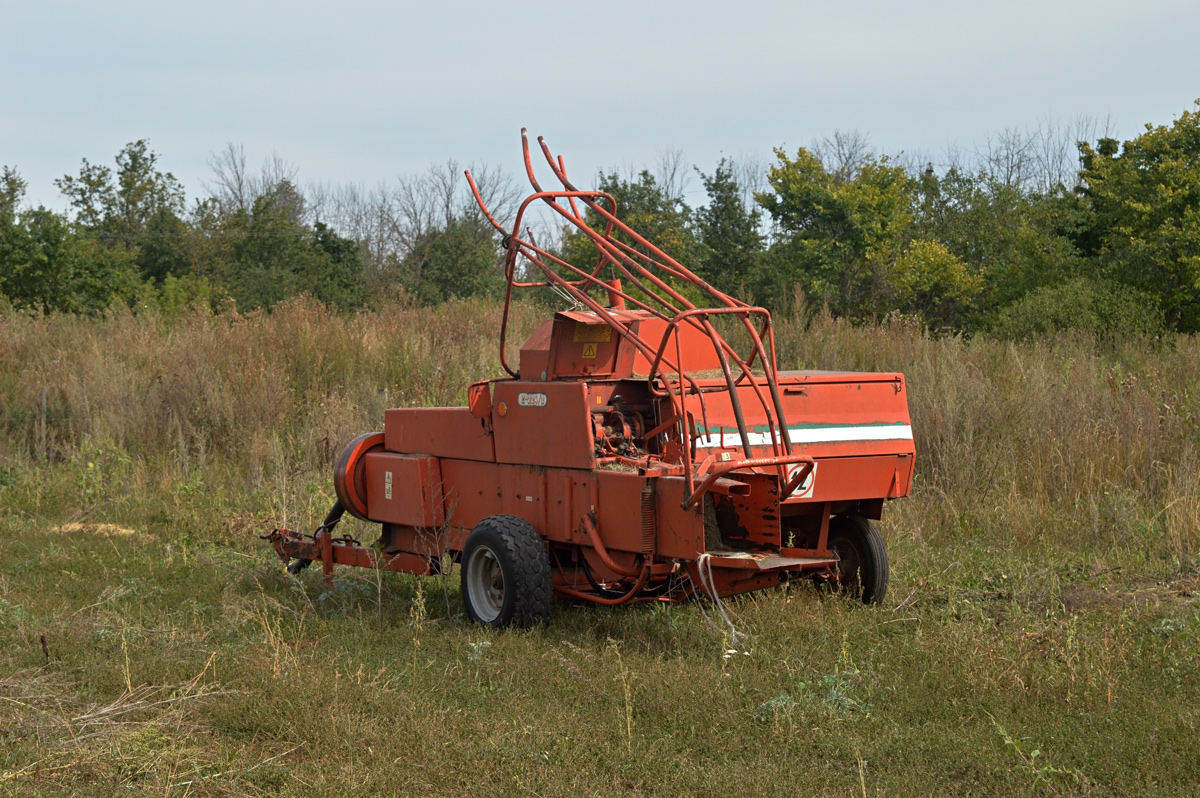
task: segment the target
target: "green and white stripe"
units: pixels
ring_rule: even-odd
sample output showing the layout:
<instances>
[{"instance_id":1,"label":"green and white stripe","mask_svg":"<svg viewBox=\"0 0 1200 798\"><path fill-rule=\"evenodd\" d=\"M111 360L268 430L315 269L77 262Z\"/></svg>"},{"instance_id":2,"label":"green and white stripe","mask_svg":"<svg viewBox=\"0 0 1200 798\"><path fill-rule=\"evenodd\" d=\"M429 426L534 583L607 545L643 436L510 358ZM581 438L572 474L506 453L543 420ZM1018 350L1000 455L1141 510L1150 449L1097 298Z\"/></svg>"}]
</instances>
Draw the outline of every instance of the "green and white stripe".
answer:
<instances>
[{"instance_id":1,"label":"green and white stripe","mask_svg":"<svg viewBox=\"0 0 1200 798\"><path fill-rule=\"evenodd\" d=\"M877 423L857 425L824 424L790 426L787 433L791 443L800 444L898 440L912 440L912 425L900 423ZM697 440L697 448L736 448L742 445L741 435L736 430L706 434ZM749 442L751 446L771 445L778 437L777 433L753 431L749 433Z\"/></svg>"}]
</instances>

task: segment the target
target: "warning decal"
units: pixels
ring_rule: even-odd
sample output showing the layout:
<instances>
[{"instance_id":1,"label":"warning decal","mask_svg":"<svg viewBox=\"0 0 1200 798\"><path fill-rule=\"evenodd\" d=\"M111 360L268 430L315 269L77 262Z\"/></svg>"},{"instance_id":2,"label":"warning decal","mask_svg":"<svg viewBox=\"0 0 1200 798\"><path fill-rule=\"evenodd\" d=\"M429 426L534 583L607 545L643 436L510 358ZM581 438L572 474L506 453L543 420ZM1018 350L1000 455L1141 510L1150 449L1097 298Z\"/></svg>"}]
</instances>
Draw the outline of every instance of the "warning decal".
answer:
<instances>
[{"instance_id":1,"label":"warning decal","mask_svg":"<svg viewBox=\"0 0 1200 798\"><path fill-rule=\"evenodd\" d=\"M588 343L584 345L583 350L582 357L590 359L597 357L597 344L593 343Z\"/></svg>"},{"instance_id":2,"label":"warning decal","mask_svg":"<svg viewBox=\"0 0 1200 798\"><path fill-rule=\"evenodd\" d=\"M577 343L606 343L611 341L612 332L612 328L606 324L600 325L592 325L576 323L573 335L573 341Z\"/></svg>"},{"instance_id":3,"label":"warning decal","mask_svg":"<svg viewBox=\"0 0 1200 798\"><path fill-rule=\"evenodd\" d=\"M812 468L797 487L791 498L812 498L815 483L815 479L818 463L813 463ZM795 464L788 469L788 477L789 481L794 478L800 470L806 466L806 464Z\"/></svg>"}]
</instances>

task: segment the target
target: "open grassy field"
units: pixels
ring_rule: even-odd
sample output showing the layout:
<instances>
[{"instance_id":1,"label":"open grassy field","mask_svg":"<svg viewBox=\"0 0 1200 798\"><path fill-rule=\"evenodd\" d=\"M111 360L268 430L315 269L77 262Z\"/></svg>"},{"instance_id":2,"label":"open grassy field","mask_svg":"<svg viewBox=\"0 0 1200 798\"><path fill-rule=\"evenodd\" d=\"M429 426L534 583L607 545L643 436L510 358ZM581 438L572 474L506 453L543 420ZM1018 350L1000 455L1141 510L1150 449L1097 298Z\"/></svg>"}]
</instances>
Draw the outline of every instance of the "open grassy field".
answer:
<instances>
[{"instance_id":1,"label":"open grassy field","mask_svg":"<svg viewBox=\"0 0 1200 798\"><path fill-rule=\"evenodd\" d=\"M550 624L528 632L490 631L464 623L456 580L345 570L327 592L316 568L290 578L258 535L282 524L311 530L332 502L331 460L346 439L380 426L385 406L462 403L468 382L500 372L494 344L498 307L456 302L431 311L393 304L348 319L301 300L266 315L80 318L0 316L0 795L866 795L1196 795L1200 788L1200 340L1099 342L1081 338L1022 345L927 335L902 321L855 329L825 317L778 319L781 367L900 370L907 374L918 456L914 495L888 506L882 526L892 559L892 587L883 606L865 607L803 587L761 592L726 603L742 640L708 621L712 608L697 604L607 609L559 602ZM523 306L516 317L518 342L541 315Z\"/></svg>"}]
</instances>

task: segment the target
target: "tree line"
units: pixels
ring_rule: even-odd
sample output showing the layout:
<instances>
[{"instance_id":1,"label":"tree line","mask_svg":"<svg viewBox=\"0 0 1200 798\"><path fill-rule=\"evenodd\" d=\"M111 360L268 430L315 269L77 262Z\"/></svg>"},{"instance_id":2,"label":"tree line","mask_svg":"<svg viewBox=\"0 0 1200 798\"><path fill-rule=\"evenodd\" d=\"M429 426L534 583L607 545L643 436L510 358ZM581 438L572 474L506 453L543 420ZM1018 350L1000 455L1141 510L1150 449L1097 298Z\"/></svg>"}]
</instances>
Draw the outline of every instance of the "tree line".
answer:
<instances>
[{"instance_id":1,"label":"tree line","mask_svg":"<svg viewBox=\"0 0 1200 798\"><path fill-rule=\"evenodd\" d=\"M947 164L879 154L861 133L839 133L793 152L777 149L769 163L750 157L720 160L709 174L686 164L680 153L668 153L654 169L604 171L595 184L615 197L623 220L716 287L777 311L794 306L799 297L840 317L864 321L901 313L935 329L1023 338L1073 327L1104 334L1200 331L1200 101L1168 125L1147 125L1141 134L1124 142L1097 133L1095 122L997 134L972 155L951 154ZM231 144L210 160L212 180L190 206L178 179L159 168L159 157L143 139L121 149L112 167L83 161L78 173L54 181L70 205L66 213L24 203L26 184L14 168L4 167L0 180L0 294L11 307L98 314L118 303L170 312L189 306L268 308L303 292L340 309L351 309L397 293L428 305L453 297L498 296L503 290L501 241L470 198L458 164L451 162L379 187L300 185L294 168L275 157L253 172L242 149ZM485 166L473 170L491 208L503 220L524 194L511 174ZM577 266L591 268L597 255L591 242L576 231L547 226L538 232L541 244ZM684 198L690 174L702 184L706 202L692 208Z\"/></svg>"}]
</instances>

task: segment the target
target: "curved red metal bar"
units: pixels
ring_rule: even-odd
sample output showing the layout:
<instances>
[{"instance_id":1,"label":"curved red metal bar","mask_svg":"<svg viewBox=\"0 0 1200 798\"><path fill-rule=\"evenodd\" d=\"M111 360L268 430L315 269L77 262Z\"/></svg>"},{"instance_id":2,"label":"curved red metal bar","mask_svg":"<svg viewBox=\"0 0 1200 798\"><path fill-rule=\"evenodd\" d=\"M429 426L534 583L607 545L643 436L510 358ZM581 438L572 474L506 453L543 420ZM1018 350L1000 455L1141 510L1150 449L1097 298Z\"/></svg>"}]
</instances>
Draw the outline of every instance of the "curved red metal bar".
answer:
<instances>
[{"instance_id":1,"label":"curved red metal bar","mask_svg":"<svg viewBox=\"0 0 1200 798\"><path fill-rule=\"evenodd\" d=\"M609 192L580 190L568 178L564 158L554 155L543 137L536 138L543 156L563 190L544 190L535 173L526 129L521 130L524 171L534 191L519 205L510 233L488 210L470 172L466 174L475 199L486 219L502 234L505 257L506 290L501 333L501 363L512 378L519 376L507 363L505 353L507 329L513 289L554 286L597 315L652 363L650 381L662 386L654 391L666 396L679 419L691 418L684 405L684 396L695 393L700 399L702 419L707 428L707 413L703 392L694 378L683 369L679 327L687 325L710 339L727 387L745 458L738 463L777 468L783 485L790 485L786 465L800 461L793 454L777 380L775 337L769 312L727 295L708 283L619 219L616 200ZM596 246L600 257L591 272L570 263L521 236L521 224L530 205L539 199ZM592 290L603 291L668 323L663 340L652 346L632 332L628 324L589 295ZM738 386L747 385L768 421L771 458L755 457ZM706 461L696 466L693 454L682 459L692 502L720 475L730 469L725 462L716 468ZM715 328L710 316L733 315L745 329L752 346L744 358ZM669 281L673 280L696 287L713 301L713 307L699 307ZM517 280L517 259L524 258L546 278L539 281ZM624 291L599 276L607 265L632 286ZM690 421L680 421L682 430L688 438L695 435ZM675 363L666 354L671 337L675 337ZM760 361L763 374L755 376L751 365ZM603 222L603 232L588 219ZM762 319L760 329L753 318Z\"/></svg>"}]
</instances>

